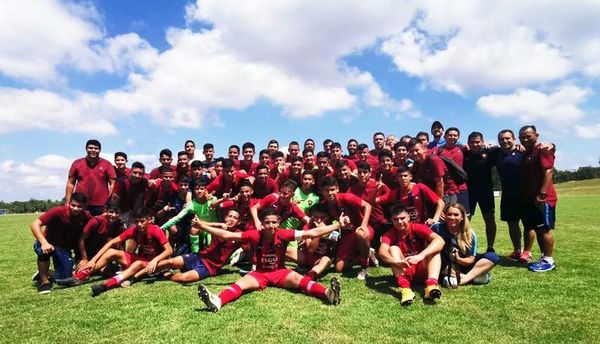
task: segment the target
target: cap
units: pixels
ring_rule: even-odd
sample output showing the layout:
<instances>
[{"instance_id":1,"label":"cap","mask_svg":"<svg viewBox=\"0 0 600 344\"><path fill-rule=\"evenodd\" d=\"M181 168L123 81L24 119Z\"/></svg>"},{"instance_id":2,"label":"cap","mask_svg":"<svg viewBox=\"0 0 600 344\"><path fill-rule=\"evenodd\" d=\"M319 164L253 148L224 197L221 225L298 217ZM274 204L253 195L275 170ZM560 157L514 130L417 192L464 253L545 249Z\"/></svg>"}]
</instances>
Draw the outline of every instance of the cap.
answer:
<instances>
[{"instance_id":1,"label":"cap","mask_svg":"<svg viewBox=\"0 0 600 344\"><path fill-rule=\"evenodd\" d=\"M444 128L441 122L437 120L433 122L431 126L432 130L435 127L439 126L439 128L440 126L443 130Z\"/></svg>"}]
</instances>

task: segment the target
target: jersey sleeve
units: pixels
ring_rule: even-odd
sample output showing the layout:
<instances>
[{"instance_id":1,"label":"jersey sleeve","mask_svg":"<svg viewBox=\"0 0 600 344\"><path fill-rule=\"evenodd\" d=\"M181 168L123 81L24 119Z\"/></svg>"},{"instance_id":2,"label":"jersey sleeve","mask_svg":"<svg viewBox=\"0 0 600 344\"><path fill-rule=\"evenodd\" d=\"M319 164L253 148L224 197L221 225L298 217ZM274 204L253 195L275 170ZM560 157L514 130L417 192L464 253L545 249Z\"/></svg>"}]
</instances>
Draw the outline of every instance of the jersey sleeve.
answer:
<instances>
[{"instance_id":1,"label":"jersey sleeve","mask_svg":"<svg viewBox=\"0 0 600 344\"><path fill-rule=\"evenodd\" d=\"M539 152L539 156L540 164L543 169L553 169L554 165L555 158L554 154L551 150L547 149L541 149L540 147Z\"/></svg>"},{"instance_id":2,"label":"jersey sleeve","mask_svg":"<svg viewBox=\"0 0 600 344\"><path fill-rule=\"evenodd\" d=\"M398 189L394 189L384 195L378 196L380 205L388 205L394 202L393 201L393 200L398 198L397 193L398 195Z\"/></svg>"},{"instance_id":3,"label":"jersey sleeve","mask_svg":"<svg viewBox=\"0 0 600 344\"><path fill-rule=\"evenodd\" d=\"M428 226L420 224L415 223L411 223L413 233L423 240L428 240L428 239L433 232Z\"/></svg>"},{"instance_id":4,"label":"jersey sleeve","mask_svg":"<svg viewBox=\"0 0 600 344\"><path fill-rule=\"evenodd\" d=\"M297 239L296 236L296 232L295 230L287 229L278 229L278 234L281 239L285 241L294 241Z\"/></svg>"},{"instance_id":5,"label":"jersey sleeve","mask_svg":"<svg viewBox=\"0 0 600 344\"><path fill-rule=\"evenodd\" d=\"M88 234L91 232L96 231L100 223L98 219L94 218L92 218L92 219L88 221L83 230L83 234Z\"/></svg>"},{"instance_id":6,"label":"jersey sleeve","mask_svg":"<svg viewBox=\"0 0 600 344\"><path fill-rule=\"evenodd\" d=\"M277 199L277 195L275 194L270 194L266 196L259 202L261 210L262 209L267 208L274 204L275 203Z\"/></svg>"},{"instance_id":7,"label":"jersey sleeve","mask_svg":"<svg viewBox=\"0 0 600 344\"><path fill-rule=\"evenodd\" d=\"M135 231L135 226L132 226L119 235L119 239L123 242L129 239L132 239L134 235Z\"/></svg>"},{"instance_id":8,"label":"jersey sleeve","mask_svg":"<svg viewBox=\"0 0 600 344\"><path fill-rule=\"evenodd\" d=\"M162 231L160 227L156 226L152 226L151 229L151 236L156 239L157 242L161 245L165 245L168 241L165 232Z\"/></svg>"},{"instance_id":9,"label":"jersey sleeve","mask_svg":"<svg viewBox=\"0 0 600 344\"><path fill-rule=\"evenodd\" d=\"M381 239L381 243L384 244L391 245L389 246L394 245L396 244L395 240L394 229L390 229L382 235Z\"/></svg>"},{"instance_id":10,"label":"jersey sleeve","mask_svg":"<svg viewBox=\"0 0 600 344\"><path fill-rule=\"evenodd\" d=\"M347 193L343 193L345 194L338 194L338 197L342 196L340 197L343 202L351 207L355 207L360 210L362 206L362 199L355 195Z\"/></svg>"},{"instance_id":11,"label":"jersey sleeve","mask_svg":"<svg viewBox=\"0 0 600 344\"><path fill-rule=\"evenodd\" d=\"M175 216L170 219L159 228L164 231L166 231L167 230L174 225L175 225L181 221L181 219L190 213L193 212L193 205L194 201L191 201Z\"/></svg>"},{"instance_id":12,"label":"jersey sleeve","mask_svg":"<svg viewBox=\"0 0 600 344\"><path fill-rule=\"evenodd\" d=\"M256 244L259 242L260 238L259 232L256 230L249 230L242 233L242 241L244 241L248 242L252 244Z\"/></svg>"},{"instance_id":13,"label":"jersey sleeve","mask_svg":"<svg viewBox=\"0 0 600 344\"><path fill-rule=\"evenodd\" d=\"M423 184L416 184L423 195L429 202L436 204L440 198L437 194L430 189L427 185Z\"/></svg>"},{"instance_id":14,"label":"jersey sleeve","mask_svg":"<svg viewBox=\"0 0 600 344\"><path fill-rule=\"evenodd\" d=\"M52 208L40 216L39 219L41 221L42 225L45 225L49 223L54 218L58 216L61 212L61 208L59 207L54 207L56 208Z\"/></svg>"},{"instance_id":15,"label":"jersey sleeve","mask_svg":"<svg viewBox=\"0 0 600 344\"><path fill-rule=\"evenodd\" d=\"M70 178L79 176L78 175L78 161L80 160L75 160L71 165L70 169L69 170L68 177Z\"/></svg>"},{"instance_id":16,"label":"jersey sleeve","mask_svg":"<svg viewBox=\"0 0 600 344\"><path fill-rule=\"evenodd\" d=\"M220 190L221 184L222 175L217 176L210 184L209 184L206 189L208 193L216 192Z\"/></svg>"},{"instance_id":17,"label":"jersey sleeve","mask_svg":"<svg viewBox=\"0 0 600 344\"><path fill-rule=\"evenodd\" d=\"M219 204L219 207L222 209L227 209L235 207L235 201L229 199L225 201L224 201Z\"/></svg>"},{"instance_id":18,"label":"jersey sleeve","mask_svg":"<svg viewBox=\"0 0 600 344\"><path fill-rule=\"evenodd\" d=\"M114 168L112 165L108 160L104 160L105 164L105 170L106 176L108 180L115 179L116 179L116 173Z\"/></svg>"},{"instance_id":19,"label":"jersey sleeve","mask_svg":"<svg viewBox=\"0 0 600 344\"><path fill-rule=\"evenodd\" d=\"M434 178L441 178L445 175L446 171L446 168L444 163L440 158L436 156L432 156L430 159L430 167Z\"/></svg>"},{"instance_id":20,"label":"jersey sleeve","mask_svg":"<svg viewBox=\"0 0 600 344\"><path fill-rule=\"evenodd\" d=\"M293 217L297 218L298 220L302 220L306 215L298 206L298 205L293 202L290 202L291 207L292 209L292 213Z\"/></svg>"}]
</instances>

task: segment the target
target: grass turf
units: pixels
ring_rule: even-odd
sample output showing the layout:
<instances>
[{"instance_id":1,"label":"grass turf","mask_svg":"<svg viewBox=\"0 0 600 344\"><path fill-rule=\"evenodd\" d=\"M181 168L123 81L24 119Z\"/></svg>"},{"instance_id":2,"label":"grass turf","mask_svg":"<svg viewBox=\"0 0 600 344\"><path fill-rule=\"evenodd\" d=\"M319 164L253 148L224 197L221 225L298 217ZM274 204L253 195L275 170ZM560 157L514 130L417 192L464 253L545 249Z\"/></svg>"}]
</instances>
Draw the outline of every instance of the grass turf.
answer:
<instances>
[{"instance_id":1,"label":"grass turf","mask_svg":"<svg viewBox=\"0 0 600 344\"><path fill-rule=\"evenodd\" d=\"M596 342L600 334L600 320L597 313L600 308L597 259L599 227L592 220L600 203L600 196L573 197L565 196L560 199L557 212L556 249L557 271L538 275L503 259L493 272L491 285L462 287L455 290L444 289L442 298L436 306L422 304L422 289L417 289L417 301L410 307L400 307L398 290L387 267L371 268L367 283L355 280L356 270L347 276L330 273L322 280L325 284L332 275L340 276L342 284L342 304L337 307L328 306L318 300L299 293L271 288L245 295L216 314L205 311L196 294L197 283L184 286L166 281L143 281L130 288L112 290L96 298L90 298L90 284L68 289L55 288L49 295L38 295L29 277L35 270L35 256L31 249L32 239L28 225L37 215L12 215L0 217L0 240L3 244L0 255L0 320L1 342L110 342L119 341L142 342L199 342L272 343L427 342L513 343L518 341L531 342ZM225 274L203 281L212 291L218 292L240 277L235 268L226 268ZM498 221L499 231L496 248L501 256L509 253L510 245L505 224ZM480 215L476 214L473 222L480 239L480 250L485 248L485 238Z\"/></svg>"}]
</instances>

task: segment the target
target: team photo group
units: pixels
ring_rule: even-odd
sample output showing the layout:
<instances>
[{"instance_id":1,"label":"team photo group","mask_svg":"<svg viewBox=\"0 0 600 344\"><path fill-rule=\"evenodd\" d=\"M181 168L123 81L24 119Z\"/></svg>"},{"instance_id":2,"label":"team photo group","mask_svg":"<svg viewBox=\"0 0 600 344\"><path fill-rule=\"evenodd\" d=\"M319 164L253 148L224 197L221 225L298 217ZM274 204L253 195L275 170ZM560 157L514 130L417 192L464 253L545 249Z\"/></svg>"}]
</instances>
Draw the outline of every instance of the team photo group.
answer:
<instances>
[{"instance_id":1,"label":"team photo group","mask_svg":"<svg viewBox=\"0 0 600 344\"><path fill-rule=\"evenodd\" d=\"M272 286L297 290L336 306L342 299L340 277L325 278L330 271L361 280L369 279L369 266L388 266L399 288L400 305L407 306L415 301L415 290L423 288L423 302L434 305L442 297L442 289L471 284L485 285L492 282L492 270L500 261L500 255L539 273L555 270L553 234L557 197L552 180L555 146L541 142L535 125L527 125L517 130L502 129L491 139L478 132L462 133L435 120L428 131L402 136L379 132L372 134L372 142L362 143L352 138L345 142L304 140L289 142L282 150L277 140L219 147L207 142L197 149L194 140L187 140L179 150L161 149L156 167L128 161L126 152L114 153L114 163L100 157L101 143L93 138L85 143L86 156L73 162L67 176L64 205L50 209L31 223L38 269L33 278L40 294L48 294L55 284L64 287L90 287L93 298L117 287L135 287L135 283L145 278L191 284L218 275L225 265L236 266L241 276L229 286L216 292L199 283L197 296L213 313L247 293ZM497 232L502 236L507 231L514 250L496 253L494 246ZM486 227L476 233L469 223L472 216L482 216ZM499 190L500 218L506 225L496 223L496 195ZM215 150L227 151L227 157L216 157ZM496 189L493 182L496 172L500 182Z\"/></svg>"}]
</instances>

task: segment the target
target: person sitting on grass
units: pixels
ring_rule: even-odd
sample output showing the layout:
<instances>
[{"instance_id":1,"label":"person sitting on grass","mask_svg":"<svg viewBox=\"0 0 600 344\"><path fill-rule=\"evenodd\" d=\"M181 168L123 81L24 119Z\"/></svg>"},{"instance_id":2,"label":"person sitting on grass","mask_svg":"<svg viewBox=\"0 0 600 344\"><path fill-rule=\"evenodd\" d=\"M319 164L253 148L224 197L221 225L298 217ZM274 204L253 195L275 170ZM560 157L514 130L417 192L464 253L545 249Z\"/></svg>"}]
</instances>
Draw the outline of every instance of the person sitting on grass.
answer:
<instances>
[{"instance_id":1,"label":"person sitting on grass","mask_svg":"<svg viewBox=\"0 0 600 344\"><path fill-rule=\"evenodd\" d=\"M116 261L125 270L111 278L103 283L92 286L92 296L96 296L112 288L120 286L123 281L143 270L148 274L155 273L158 262L170 256L173 251L171 246L164 232L156 225L153 222L152 211L144 207L134 211L133 215L134 225L130 227L124 232L104 245L101 249L76 276L79 279L85 279L95 272L100 271L112 261ZM115 245L123 243L127 240L130 240L126 252L112 248Z\"/></svg>"},{"instance_id":2,"label":"person sitting on grass","mask_svg":"<svg viewBox=\"0 0 600 344\"><path fill-rule=\"evenodd\" d=\"M157 264L157 271L161 271L167 269L178 269L182 272L168 273L163 276L172 281L182 283L192 283L212 276L216 276L220 270L228 261L233 252L240 247L241 243L234 241L227 241L219 237L215 237L206 249L198 253L190 253L161 261ZM224 219L224 223L210 223L210 225L233 233L237 233L243 231L240 227L240 211L235 208L229 208ZM135 281L138 276L134 276Z\"/></svg>"},{"instance_id":3,"label":"person sitting on grass","mask_svg":"<svg viewBox=\"0 0 600 344\"><path fill-rule=\"evenodd\" d=\"M431 302L441 297L441 291L438 285L438 281L441 265L440 253L444 246L444 240L425 225L410 222L410 215L406 207L397 205L391 208L391 220L394 227L382 236L379 254L382 260L390 266L401 290L401 302L403 306L412 304L416 296L410 286L415 282L425 282L424 301Z\"/></svg>"},{"instance_id":4,"label":"person sitting on grass","mask_svg":"<svg viewBox=\"0 0 600 344\"><path fill-rule=\"evenodd\" d=\"M217 295L210 293L206 286L200 285L198 289L199 296L210 311L217 312L222 306L239 298L244 291L263 289L270 285L288 289L300 289L309 295L325 300L331 304L336 305L340 303L340 284L336 277L332 277L329 289L318 283L314 282L310 276L305 277L292 270L285 268L285 256L287 245L290 241L316 238L331 232L350 221L344 215L340 216L340 223L328 226L316 228L307 231L280 229L280 218L275 209L267 208L260 213L261 230L251 230L241 233L235 233L211 226L205 222L199 221L194 224L199 226L213 236L230 241L244 241L252 244L257 264L256 270L248 273Z\"/></svg>"},{"instance_id":5,"label":"person sitting on grass","mask_svg":"<svg viewBox=\"0 0 600 344\"><path fill-rule=\"evenodd\" d=\"M51 208L31 223L30 228L36 240L33 247L37 255L37 262L38 270L37 277L39 294L49 293L52 288L49 278L50 259L52 256L55 272L55 279L58 284L69 286L79 282L72 278L73 270L73 251L77 250L78 240L82 233L84 227L92 217L89 212L85 211L86 197L83 193L75 192L70 198L68 205ZM42 232L42 227L46 228Z\"/></svg>"},{"instance_id":6,"label":"person sitting on grass","mask_svg":"<svg viewBox=\"0 0 600 344\"><path fill-rule=\"evenodd\" d=\"M464 285L469 283L480 284L486 284L490 282L491 278L490 270L497 264L499 260L498 255L494 252L487 252L483 254L477 254L477 237L475 233L471 228L465 209L461 204L455 203L447 205L444 210L445 222L437 223L432 226L432 230L442 237L445 241L447 254L442 255L442 271L449 269L443 279L443 285L447 287L451 287L455 288L459 285ZM453 264L459 271L452 271Z\"/></svg>"}]
</instances>

